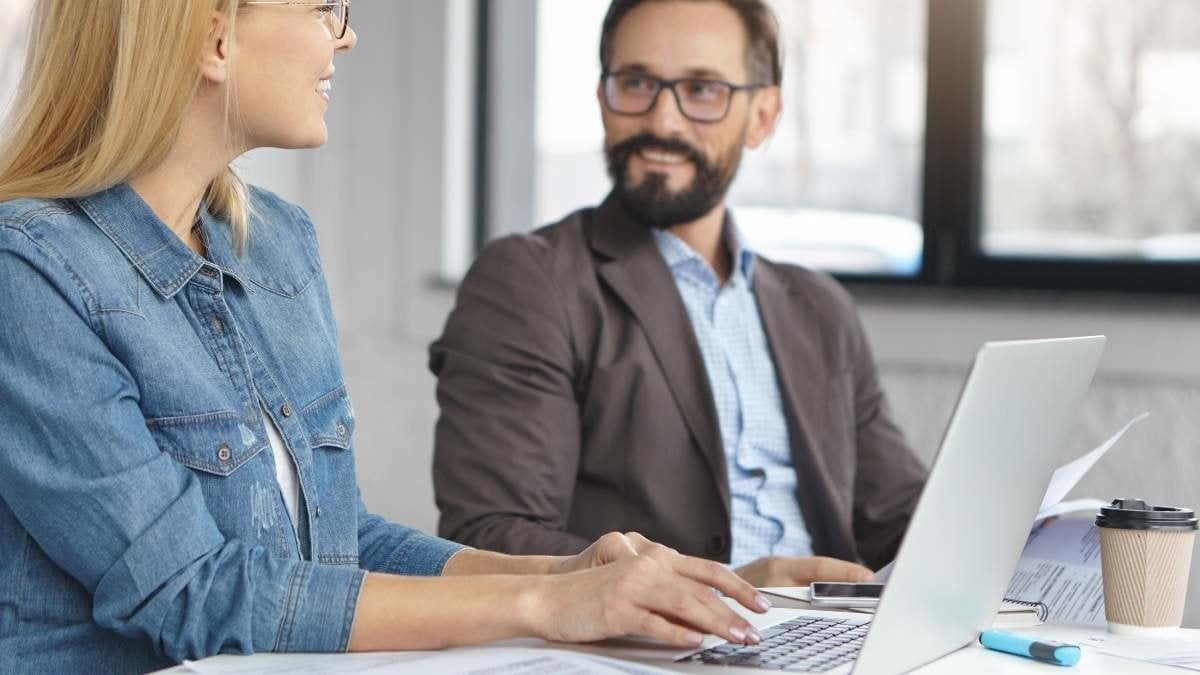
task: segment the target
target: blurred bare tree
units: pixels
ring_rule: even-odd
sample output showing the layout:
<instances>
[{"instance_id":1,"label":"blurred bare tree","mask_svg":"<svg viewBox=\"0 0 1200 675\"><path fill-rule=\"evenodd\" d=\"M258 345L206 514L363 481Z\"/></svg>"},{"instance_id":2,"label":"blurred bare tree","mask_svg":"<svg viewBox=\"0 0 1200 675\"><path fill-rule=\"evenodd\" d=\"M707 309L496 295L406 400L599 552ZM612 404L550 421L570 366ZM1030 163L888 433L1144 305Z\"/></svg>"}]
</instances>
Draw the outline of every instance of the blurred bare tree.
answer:
<instances>
[{"instance_id":1,"label":"blurred bare tree","mask_svg":"<svg viewBox=\"0 0 1200 675\"><path fill-rule=\"evenodd\" d=\"M1060 52L1060 58L1069 59L1065 76L1078 79L1083 95L1055 102L1052 140L1053 174L1040 181L1041 224L1049 229L1082 231L1130 239L1200 230L1200 124L1182 126L1165 110L1152 108L1160 103L1164 82L1182 96L1194 90L1200 77L1200 2L1190 0L1060 0L1053 36L1064 36L1081 29L1087 43L1076 60ZM1159 95L1151 98L1152 85Z\"/></svg>"}]
</instances>

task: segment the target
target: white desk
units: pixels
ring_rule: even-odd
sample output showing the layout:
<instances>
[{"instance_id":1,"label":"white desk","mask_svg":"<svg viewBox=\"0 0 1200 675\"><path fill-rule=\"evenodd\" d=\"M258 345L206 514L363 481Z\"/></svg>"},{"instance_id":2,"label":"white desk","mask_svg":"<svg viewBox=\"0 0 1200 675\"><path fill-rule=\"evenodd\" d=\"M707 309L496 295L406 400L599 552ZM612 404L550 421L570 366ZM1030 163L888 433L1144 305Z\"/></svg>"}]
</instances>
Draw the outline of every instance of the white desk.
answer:
<instances>
[{"instance_id":1,"label":"white desk","mask_svg":"<svg viewBox=\"0 0 1200 675\"><path fill-rule=\"evenodd\" d=\"M987 649L976 643L968 646L912 672L922 675L960 675L967 673L979 675L1021 673L1043 673L1103 675L1113 674L1130 675L1183 675L1192 671L1130 660L1104 654L1084 646L1080 664L1072 668L1040 663L1032 660ZM662 655L656 657L652 650L623 647L606 647L554 645L555 648L586 651L602 655L631 660L681 672L714 675L725 673L755 673L762 675L776 671L753 668L717 667L700 664L675 664ZM1011 629L1022 634L1043 635L1048 639L1077 643L1083 639L1105 629L1089 626L1044 625L1035 627ZM808 603L770 596L776 608L772 613L790 608L812 609ZM758 627L777 622L776 619L744 613ZM1200 630L1183 629L1180 637L1189 637L1200 640Z\"/></svg>"},{"instance_id":2,"label":"white desk","mask_svg":"<svg viewBox=\"0 0 1200 675\"><path fill-rule=\"evenodd\" d=\"M1032 660L989 650L975 643L912 672L922 675L977 675L1034 673L1066 675L1073 673L1092 675L1183 675L1191 671L1129 660L1107 655L1085 647L1082 659L1076 667L1068 668L1039 663ZM670 658L680 650L613 644L603 646L551 644L535 640L506 641L503 646L526 647L544 647L585 652L630 660L669 670L706 675L721 675L725 673L742 673L763 675L777 671L750 668L715 667L698 664L675 664ZM1044 626L1016 629L1023 634L1043 635L1050 639L1078 642L1087 636L1104 631L1095 627ZM758 627L774 622L789 608L810 608L807 603L772 597L776 607L768 616L748 615ZM263 669L275 665L271 672L284 672L277 669L278 654L246 657L217 657L221 660L237 659L242 665L252 668L256 662L262 662ZM394 672L421 672L420 664L414 664L408 668L399 663ZM1200 640L1200 630L1184 629L1180 635ZM174 675L192 672L182 667L159 672ZM323 654L322 659L339 658Z\"/></svg>"}]
</instances>

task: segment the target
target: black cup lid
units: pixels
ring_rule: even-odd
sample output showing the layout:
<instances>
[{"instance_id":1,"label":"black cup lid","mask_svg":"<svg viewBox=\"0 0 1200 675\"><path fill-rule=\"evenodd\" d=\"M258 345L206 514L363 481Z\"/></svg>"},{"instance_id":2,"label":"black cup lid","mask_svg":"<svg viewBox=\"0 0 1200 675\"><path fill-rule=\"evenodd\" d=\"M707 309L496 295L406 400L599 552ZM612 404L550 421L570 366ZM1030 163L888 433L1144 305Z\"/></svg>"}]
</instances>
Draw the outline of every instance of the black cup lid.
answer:
<instances>
[{"instance_id":1,"label":"black cup lid","mask_svg":"<svg viewBox=\"0 0 1200 675\"><path fill-rule=\"evenodd\" d=\"M1151 506L1145 500L1133 498L1117 498L1110 505L1101 508L1095 522L1096 526L1117 529L1146 530L1197 530L1198 521L1193 510L1173 507Z\"/></svg>"}]
</instances>

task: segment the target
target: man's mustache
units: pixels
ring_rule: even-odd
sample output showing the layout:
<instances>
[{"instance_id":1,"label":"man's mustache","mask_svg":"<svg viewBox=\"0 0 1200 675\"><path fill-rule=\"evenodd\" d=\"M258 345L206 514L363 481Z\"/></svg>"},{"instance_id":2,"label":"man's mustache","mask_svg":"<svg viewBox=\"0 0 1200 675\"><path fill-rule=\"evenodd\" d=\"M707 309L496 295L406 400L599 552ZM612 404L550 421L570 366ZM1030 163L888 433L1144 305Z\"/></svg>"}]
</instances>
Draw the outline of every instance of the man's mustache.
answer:
<instances>
[{"instance_id":1,"label":"man's mustache","mask_svg":"<svg viewBox=\"0 0 1200 675\"><path fill-rule=\"evenodd\" d=\"M708 161L700 151L684 141L677 139L666 139L658 137L650 133L643 133L625 140L613 146L610 152L611 156L623 165L632 154L643 150L660 151L678 154L683 156L698 167L708 167Z\"/></svg>"}]
</instances>

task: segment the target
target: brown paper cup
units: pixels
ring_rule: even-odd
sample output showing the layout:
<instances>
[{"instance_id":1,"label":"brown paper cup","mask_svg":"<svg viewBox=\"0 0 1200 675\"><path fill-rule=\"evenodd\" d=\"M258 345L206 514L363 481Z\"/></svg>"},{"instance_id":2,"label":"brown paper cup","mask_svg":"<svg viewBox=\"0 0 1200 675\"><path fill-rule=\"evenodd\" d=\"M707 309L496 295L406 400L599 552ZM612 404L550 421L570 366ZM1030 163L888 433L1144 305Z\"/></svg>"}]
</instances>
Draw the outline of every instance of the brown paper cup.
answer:
<instances>
[{"instance_id":1,"label":"brown paper cup","mask_svg":"<svg viewBox=\"0 0 1200 675\"><path fill-rule=\"evenodd\" d=\"M1101 548L1105 611L1110 631L1121 634L1142 634L1169 631L1181 625L1195 535L1195 531L1115 529L1101 526L1099 530Z\"/></svg>"}]
</instances>

